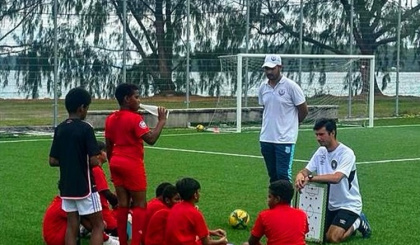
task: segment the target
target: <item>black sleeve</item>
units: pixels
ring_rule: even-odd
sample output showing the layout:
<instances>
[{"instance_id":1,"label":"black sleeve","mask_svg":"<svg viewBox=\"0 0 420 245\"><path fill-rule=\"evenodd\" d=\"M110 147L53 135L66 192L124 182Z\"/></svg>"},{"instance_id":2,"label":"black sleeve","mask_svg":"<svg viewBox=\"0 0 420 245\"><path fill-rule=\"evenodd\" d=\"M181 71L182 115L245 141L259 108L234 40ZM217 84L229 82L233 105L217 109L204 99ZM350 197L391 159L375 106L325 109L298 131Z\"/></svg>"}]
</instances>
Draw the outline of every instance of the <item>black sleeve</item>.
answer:
<instances>
[{"instance_id":1,"label":"black sleeve","mask_svg":"<svg viewBox=\"0 0 420 245\"><path fill-rule=\"evenodd\" d=\"M59 146L58 142L59 142L57 135L58 135L57 132L58 127L56 127L54 131L54 135L51 147L49 156L54 158L59 159Z\"/></svg>"},{"instance_id":2,"label":"black sleeve","mask_svg":"<svg viewBox=\"0 0 420 245\"><path fill-rule=\"evenodd\" d=\"M86 141L88 152L89 157L91 157L100 154L99 146L98 145L94 132L93 128L89 125L87 127L86 137Z\"/></svg>"}]
</instances>

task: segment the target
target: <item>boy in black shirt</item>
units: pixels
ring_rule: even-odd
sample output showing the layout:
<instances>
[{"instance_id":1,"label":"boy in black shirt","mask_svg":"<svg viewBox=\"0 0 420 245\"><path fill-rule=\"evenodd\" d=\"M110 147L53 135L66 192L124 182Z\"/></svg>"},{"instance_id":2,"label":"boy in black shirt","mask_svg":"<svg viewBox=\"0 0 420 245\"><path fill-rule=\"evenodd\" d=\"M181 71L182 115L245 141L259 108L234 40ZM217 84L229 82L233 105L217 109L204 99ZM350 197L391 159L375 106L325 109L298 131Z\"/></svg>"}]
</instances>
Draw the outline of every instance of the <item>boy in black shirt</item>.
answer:
<instances>
[{"instance_id":1,"label":"boy in black shirt","mask_svg":"<svg viewBox=\"0 0 420 245\"><path fill-rule=\"evenodd\" d=\"M91 167L98 164L97 156L100 154L94 131L91 125L84 121L91 101L91 96L85 89L78 87L70 90L66 96L65 101L65 105L69 115L67 119L57 126L54 133L54 137L51 148L49 162L50 166L56 166L60 167L60 176L59 185L60 195L63 200L62 208L67 214L67 227L65 239L66 244L76 244L79 228L79 215L86 217L92 225L92 230L90 244L99 245L103 243L103 231L104 227L101 210L100 198L95 186L91 171Z\"/></svg>"}]
</instances>

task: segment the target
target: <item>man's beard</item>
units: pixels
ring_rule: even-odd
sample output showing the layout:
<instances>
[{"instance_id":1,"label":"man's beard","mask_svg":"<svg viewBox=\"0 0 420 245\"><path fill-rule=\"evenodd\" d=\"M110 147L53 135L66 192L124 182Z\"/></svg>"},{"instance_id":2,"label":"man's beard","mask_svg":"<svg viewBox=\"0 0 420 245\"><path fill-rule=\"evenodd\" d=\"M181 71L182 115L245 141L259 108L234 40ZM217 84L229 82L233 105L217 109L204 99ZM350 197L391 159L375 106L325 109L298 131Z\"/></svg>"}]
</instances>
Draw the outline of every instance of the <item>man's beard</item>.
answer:
<instances>
[{"instance_id":1,"label":"man's beard","mask_svg":"<svg viewBox=\"0 0 420 245\"><path fill-rule=\"evenodd\" d=\"M272 74L268 74L266 75L269 80L274 80L278 77L276 75Z\"/></svg>"}]
</instances>

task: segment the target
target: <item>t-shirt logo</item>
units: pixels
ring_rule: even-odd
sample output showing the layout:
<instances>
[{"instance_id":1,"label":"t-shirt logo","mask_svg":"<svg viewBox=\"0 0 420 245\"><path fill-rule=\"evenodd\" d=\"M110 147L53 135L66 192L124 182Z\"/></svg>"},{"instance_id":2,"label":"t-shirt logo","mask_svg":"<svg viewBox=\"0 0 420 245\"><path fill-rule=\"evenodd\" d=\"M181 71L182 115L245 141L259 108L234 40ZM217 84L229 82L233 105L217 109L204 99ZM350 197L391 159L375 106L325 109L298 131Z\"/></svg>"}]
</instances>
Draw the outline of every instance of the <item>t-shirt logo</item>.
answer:
<instances>
[{"instance_id":1,"label":"t-shirt logo","mask_svg":"<svg viewBox=\"0 0 420 245\"><path fill-rule=\"evenodd\" d=\"M285 90L284 89L280 89L278 93L279 93L280 96L283 96L285 94Z\"/></svg>"},{"instance_id":2,"label":"t-shirt logo","mask_svg":"<svg viewBox=\"0 0 420 245\"><path fill-rule=\"evenodd\" d=\"M336 160L332 160L331 162L331 166L334 171L337 167L337 163L338 164Z\"/></svg>"},{"instance_id":3,"label":"t-shirt logo","mask_svg":"<svg viewBox=\"0 0 420 245\"><path fill-rule=\"evenodd\" d=\"M144 121L140 121L139 126L139 127L143 129L147 127L146 123Z\"/></svg>"}]
</instances>

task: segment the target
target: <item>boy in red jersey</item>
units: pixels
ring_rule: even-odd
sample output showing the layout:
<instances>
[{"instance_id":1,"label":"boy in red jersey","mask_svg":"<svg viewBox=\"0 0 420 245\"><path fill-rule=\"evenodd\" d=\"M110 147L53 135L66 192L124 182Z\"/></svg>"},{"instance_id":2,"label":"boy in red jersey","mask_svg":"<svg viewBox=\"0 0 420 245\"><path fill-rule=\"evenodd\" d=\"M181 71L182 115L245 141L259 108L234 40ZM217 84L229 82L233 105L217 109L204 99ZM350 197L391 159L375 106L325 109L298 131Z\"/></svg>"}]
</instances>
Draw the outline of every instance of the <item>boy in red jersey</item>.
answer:
<instances>
[{"instance_id":1,"label":"boy in red jersey","mask_svg":"<svg viewBox=\"0 0 420 245\"><path fill-rule=\"evenodd\" d=\"M159 184L155 191L155 197L150 200L147 202L146 219L144 227L144 231L143 234L146 234L147 230L148 224L153 214L162 209L163 209L167 208L164 201L163 194L164 189L169 186L174 186L170 183L166 182L161 182L163 183ZM142 242L144 243L145 236L142 236Z\"/></svg>"},{"instance_id":2,"label":"boy in red jersey","mask_svg":"<svg viewBox=\"0 0 420 245\"><path fill-rule=\"evenodd\" d=\"M107 162L106 146L104 142L98 140L98 146L102 154L98 155L99 165L92 168L93 176L95 180L97 191L99 192L102 209L102 213L103 219L106 225L105 228L106 233L113 235L113 236L117 236L117 221L113 210L110 209L109 204L114 208L116 208L118 203L116 195L110 191L106 177L103 168L102 169L103 164Z\"/></svg>"},{"instance_id":3,"label":"boy in red jersey","mask_svg":"<svg viewBox=\"0 0 420 245\"><path fill-rule=\"evenodd\" d=\"M248 242L242 245L259 245L261 237L265 235L267 239L267 245L305 245L305 235L309 230L306 213L299 209L292 208L290 204L293 197L294 191L293 185L287 180L278 180L270 183L267 201L269 208L260 212L252 229Z\"/></svg>"},{"instance_id":4,"label":"boy in red jersey","mask_svg":"<svg viewBox=\"0 0 420 245\"><path fill-rule=\"evenodd\" d=\"M49 165L55 167L60 167L59 189L62 200L62 208L67 214L67 228L65 237L66 245L75 245L79 230L79 216L84 216L88 219L92 226L92 232L90 241L92 245L100 245L103 241L103 231L104 227L101 210L100 199L93 180L91 170L93 166L98 165L98 161L97 157L100 153L92 126L84 121L91 101L91 96L84 88L78 87L70 90L65 98L65 106L68 112L69 117L55 128L53 140L49 156Z\"/></svg>"},{"instance_id":5,"label":"boy in red jersey","mask_svg":"<svg viewBox=\"0 0 420 245\"><path fill-rule=\"evenodd\" d=\"M163 192L167 186L173 186L172 184L167 182L162 182L164 183L159 184L155 191L155 197L148 201L147 205L146 222L146 226L147 228L147 223L153 215L156 212L161 209L167 208L166 207L165 202L163 196Z\"/></svg>"},{"instance_id":6,"label":"boy in red jersey","mask_svg":"<svg viewBox=\"0 0 420 245\"><path fill-rule=\"evenodd\" d=\"M65 211L61 209L62 203L62 199L58 196L56 196L48 207L44 216L43 223L43 228L42 233L44 242L48 245L61 245L65 244L65 235L67 227L67 215ZM118 240L115 240L109 236L105 233L103 233L103 245L117 245L119 244ZM88 220L82 217L80 221L85 228L90 231L92 228Z\"/></svg>"},{"instance_id":7,"label":"boy in red jersey","mask_svg":"<svg viewBox=\"0 0 420 245\"><path fill-rule=\"evenodd\" d=\"M144 121L142 116L138 112L140 102L139 91L137 85L123 83L117 86L115 96L121 109L108 116L105 123L105 136L107 149L107 153L110 164L111 175L116 191L118 202L117 216L118 232L120 244L127 245L127 238L125 234L127 227L127 221L130 202L132 200L132 245L139 245L141 240L141 234L143 231L146 218L146 193L147 185L144 161L144 150L143 141L150 145L152 145L156 143L166 122L166 109L162 107L158 107L158 121L154 130L150 130Z\"/></svg>"},{"instance_id":8,"label":"boy in red jersey","mask_svg":"<svg viewBox=\"0 0 420 245\"><path fill-rule=\"evenodd\" d=\"M182 201L174 206L169 213L166 226L164 244L167 245L219 245L227 245L226 231L219 229L209 231L202 213L196 208L195 204L199 201L200 195L199 191L200 189L200 185L198 181L192 178L184 178L176 182L176 187L181 197ZM218 240L212 240L209 236L219 236Z\"/></svg>"},{"instance_id":9,"label":"boy in red jersey","mask_svg":"<svg viewBox=\"0 0 420 245\"><path fill-rule=\"evenodd\" d=\"M176 204L180 202L180 197L178 192L175 186L170 185L166 186L163 192L162 197L164 205L164 208L155 211L155 212L149 220L147 226L145 233L145 239L144 245L162 245L163 243L167 218L171 208ZM149 212L149 206L148 209Z\"/></svg>"}]
</instances>

